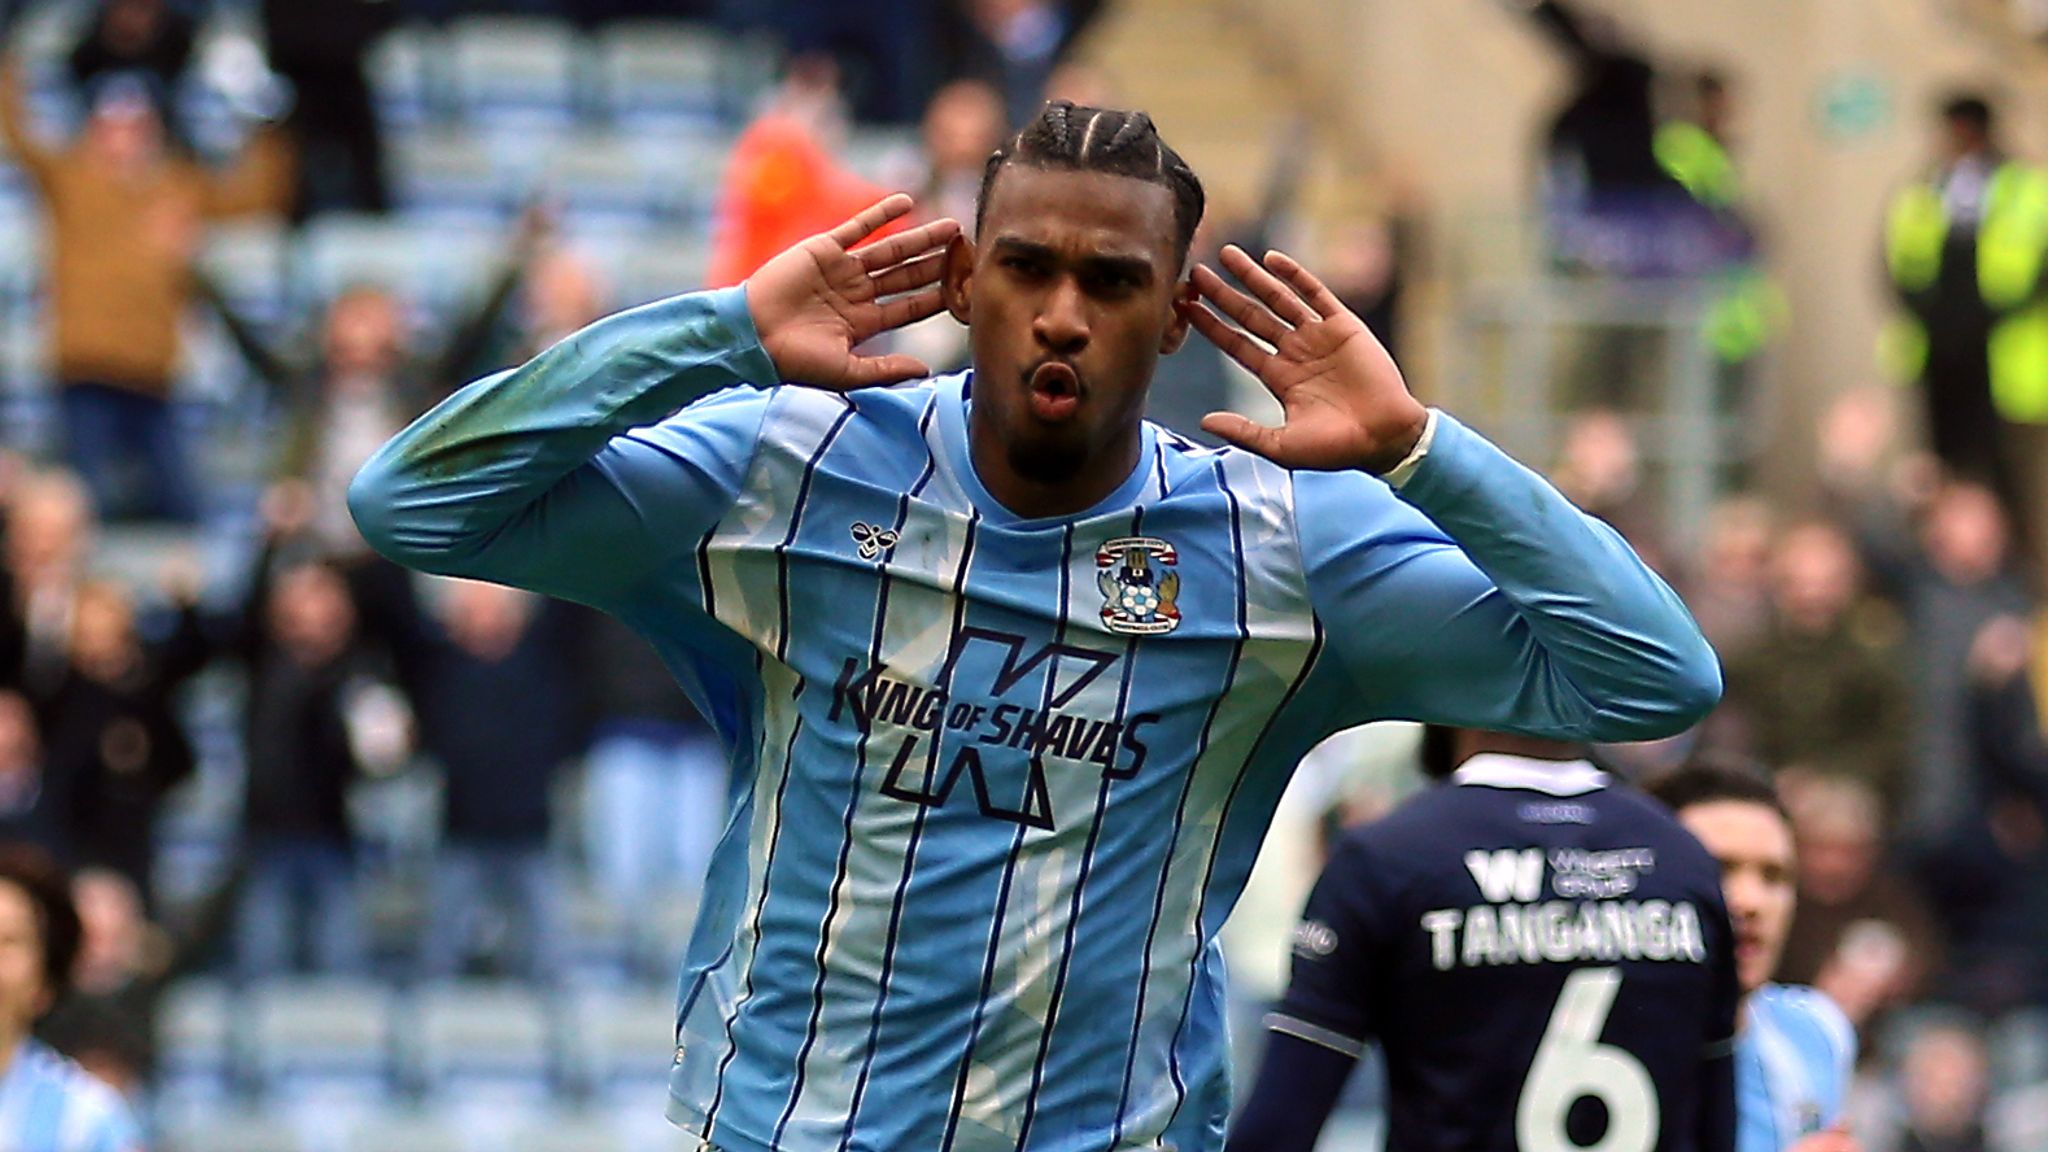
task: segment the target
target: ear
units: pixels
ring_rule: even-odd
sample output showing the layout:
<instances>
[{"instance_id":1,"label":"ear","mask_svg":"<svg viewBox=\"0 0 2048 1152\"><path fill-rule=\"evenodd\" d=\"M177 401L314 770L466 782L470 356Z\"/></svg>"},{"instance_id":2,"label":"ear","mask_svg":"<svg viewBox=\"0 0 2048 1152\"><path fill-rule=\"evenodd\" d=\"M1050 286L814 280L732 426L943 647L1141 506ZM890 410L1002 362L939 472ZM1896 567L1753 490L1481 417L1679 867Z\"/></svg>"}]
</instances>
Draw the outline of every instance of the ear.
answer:
<instances>
[{"instance_id":1,"label":"ear","mask_svg":"<svg viewBox=\"0 0 2048 1152\"><path fill-rule=\"evenodd\" d=\"M1190 279L1183 279L1174 286L1169 306L1172 314L1170 322L1162 335L1158 351L1162 355L1171 355L1183 345L1190 331L1188 310L1198 306L1198 295Z\"/></svg>"},{"instance_id":2,"label":"ear","mask_svg":"<svg viewBox=\"0 0 2048 1152\"><path fill-rule=\"evenodd\" d=\"M963 233L953 239L946 250L942 281L942 296L947 311L962 325L971 327L971 286L976 258L975 244Z\"/></svg>"}]
</instances>

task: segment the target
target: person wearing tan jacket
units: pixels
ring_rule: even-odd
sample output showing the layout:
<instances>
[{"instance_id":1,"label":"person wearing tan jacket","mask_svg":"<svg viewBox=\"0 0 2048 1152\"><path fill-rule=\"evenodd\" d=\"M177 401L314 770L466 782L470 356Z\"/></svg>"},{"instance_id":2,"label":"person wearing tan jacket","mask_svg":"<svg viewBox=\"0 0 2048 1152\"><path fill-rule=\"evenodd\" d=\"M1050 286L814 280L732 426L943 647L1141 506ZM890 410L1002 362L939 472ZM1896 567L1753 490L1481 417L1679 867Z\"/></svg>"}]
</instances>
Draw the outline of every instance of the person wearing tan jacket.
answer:
<instances>
[{"instance_id":1,"label":"person wearing tan jacket","mask_svg":"<svg viewBox=\"0 0 2048 1152\"><path fill-rule=\"evenodd\" d=\"M193 296L192 263L200 226L205 220L282 211L290 192L291 157L281 139L262 131L231 167L217 172L169 150L161 118L138 84L119 77L102 84L91 95L91 115L77 138L59 146L40 141L29 126L16 64L0 64L0 135L40 192L45 216L51 369L62 386L61 405L67 452L108 518L190 519L197 510L167 400L182 356L178 323Z\"/></svg>"}]
</instances>

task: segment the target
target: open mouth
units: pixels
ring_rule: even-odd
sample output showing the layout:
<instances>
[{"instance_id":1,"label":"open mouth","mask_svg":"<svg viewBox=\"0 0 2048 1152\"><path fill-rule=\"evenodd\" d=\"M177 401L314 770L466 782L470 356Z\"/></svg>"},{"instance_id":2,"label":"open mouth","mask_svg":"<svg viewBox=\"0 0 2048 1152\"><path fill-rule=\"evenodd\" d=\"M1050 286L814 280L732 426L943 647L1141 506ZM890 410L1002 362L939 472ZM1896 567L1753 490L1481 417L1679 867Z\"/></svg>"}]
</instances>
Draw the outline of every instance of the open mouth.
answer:
<instances>
[{"instance_id":1,"label":"open mouth","mask_svg":"<svg viewBox=\"0 0 2048 1152\"><path fill-rule=\"evenodd\" d=\"M1074 369L1064 362L1050 361L1038 365L1028 376L1028 390L1033 414L1042 421L1055 422L1071 418L1079 406L1082 391L1080 378Z\"/></svg>"}]
</instances>

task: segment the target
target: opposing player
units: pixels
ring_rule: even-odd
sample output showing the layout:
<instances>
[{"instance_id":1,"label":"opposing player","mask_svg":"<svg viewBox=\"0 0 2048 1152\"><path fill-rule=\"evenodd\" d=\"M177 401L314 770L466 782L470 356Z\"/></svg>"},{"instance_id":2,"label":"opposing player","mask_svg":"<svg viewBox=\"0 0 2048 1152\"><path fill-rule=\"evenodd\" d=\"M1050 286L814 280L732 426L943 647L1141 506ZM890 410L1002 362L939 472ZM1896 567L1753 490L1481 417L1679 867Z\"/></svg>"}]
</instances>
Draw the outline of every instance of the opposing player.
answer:
<instances>
[{"instance_id":1,"label":"opposing player","mask_svg":"<svg viewBox=\"0 0 2048 1152\"><path fill-rule=\"evenodd\" d=\"M34 852L16 846L0 850L0 1147L13 1152L139 1152L144 1144L133 1116L117 1092L31 1036L31 1028L66 987L80 943L82 929L64 877Z\"/></svg>"},{"instance_id":2,"label":"opposing player","mask_svg":"<svg viewBox=\"0 0 2048 1152\"><path fill-rule=\"evenodd\" d=\"M573 597L609 610L648 634L729 746L735 803L683 969L670 1115L723 1150L1217 1148L1230 1098L1217 938L1293 764L1327 732L1377 716L1410 715L1559 735L1635 739L1686 727L1717 699L1717 663L1679 602L1616 537L1471 431L1417 403L1377 341L1314 277L1283 255L1223 257L1251 295L1184 261L1204 200L1199 182L1142 115L1054 104L989 161L973 240L943 219L858 247L912 205L898 196L770 261L740 289L681 297L598 322L518 369L470 385L388 444L357 477L350 500L367 539L399 562ZM1140 419L1152 370L1194 327L1260 376L1288 412L1280 428L1213 414L1205 426L1244 449L1204 452ZM914 359L857 352L866 339L945 308L970 328L973 371L884 390L925 373Z\"/></svg>"},{"instance_id":3,"label":"opposing player","mask_svg":"<svg viewBox=\"0 0 2048 1152\"><path fill-rule=\"evenodd\" d=\"M1295 939L1292 984L1275 1014L1259 1079L1229 1141L1230 1152L1310 1152L1357 1057L1375 1040L1382 1046L1389 1077L1388 1152L1460 1149L1469 1152L1728 1152L1734 1140L1731 1047L1736 999L1733 943L1714 861L1654 800L1612 781L1569 745L1478 732L1431 730L1424 770L1450 779L1340 841L1311 895Z\"/></svg>"},{"instance_id":4,"label":"opposing player","mask_svg":"<svg viewBox=\"0 0 2048 1152\"><path fill-rule=\"evenodd\" d=\"M1727 905L1735 930L1737 967L1743 993L1736 1057L1739 1128L1738 1152L1856 1152L1857 1142L1839 1126L1856 1056L1855 1032L1838 1006L1812 988L1771 983L1790 927L1796 904L1795 844L1790 821L1771 783L1758 773L1733 765L1703 762L1686 766L1653 783L1652 790L1720 862Z\"/></svg>"}]
</instances>

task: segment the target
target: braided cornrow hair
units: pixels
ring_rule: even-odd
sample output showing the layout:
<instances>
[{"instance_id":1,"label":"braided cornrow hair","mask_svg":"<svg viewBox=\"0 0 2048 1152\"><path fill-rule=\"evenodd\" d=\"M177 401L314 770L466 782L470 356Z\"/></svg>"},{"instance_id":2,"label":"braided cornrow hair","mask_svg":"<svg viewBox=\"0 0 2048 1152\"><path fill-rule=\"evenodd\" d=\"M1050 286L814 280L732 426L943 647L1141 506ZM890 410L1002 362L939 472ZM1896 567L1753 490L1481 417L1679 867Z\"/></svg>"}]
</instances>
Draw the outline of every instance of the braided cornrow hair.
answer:
<instances>
[{"instance_id":1,"label":"braided cornrow hair","mask_svg":"<svg viewBox=\"0 0 2048 1152\"><path fill-rule=\"evenodd\" d=\"M1174 195L1178 261L1184 262L1205 206L1205 193L1199 180L1180 155L1164 142L1149 116L1141 112L1078 106L1066 101L1050 101L1032 121L988 158L977 200L976 227L978 231L999 171L1008 163L1037 168L1100 172L1165 185Z\"/></svg>"}]
</instances>

